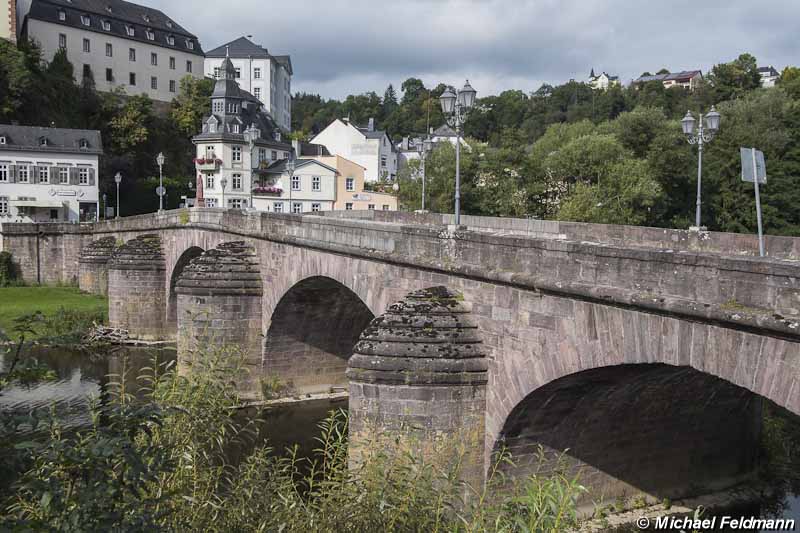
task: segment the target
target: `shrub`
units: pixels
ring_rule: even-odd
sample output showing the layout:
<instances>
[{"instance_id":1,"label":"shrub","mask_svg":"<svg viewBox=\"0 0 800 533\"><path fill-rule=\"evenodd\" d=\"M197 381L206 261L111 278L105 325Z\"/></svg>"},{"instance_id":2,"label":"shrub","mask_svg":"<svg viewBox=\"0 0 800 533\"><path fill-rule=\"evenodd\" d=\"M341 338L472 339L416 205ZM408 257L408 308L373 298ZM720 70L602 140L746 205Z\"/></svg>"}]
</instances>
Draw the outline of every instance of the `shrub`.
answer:
<instances>
[{"instance_id":1,"label":"shrub","mask_svg":"<svg viewBox=\"0 0 800 533\"><path fill-rule=\"evenodd\" d=\"M16 268L13 262L11 253L3 250L0 254L0 287L6 287L14 284L17 280Z\"/></svg>"}]
</instances>

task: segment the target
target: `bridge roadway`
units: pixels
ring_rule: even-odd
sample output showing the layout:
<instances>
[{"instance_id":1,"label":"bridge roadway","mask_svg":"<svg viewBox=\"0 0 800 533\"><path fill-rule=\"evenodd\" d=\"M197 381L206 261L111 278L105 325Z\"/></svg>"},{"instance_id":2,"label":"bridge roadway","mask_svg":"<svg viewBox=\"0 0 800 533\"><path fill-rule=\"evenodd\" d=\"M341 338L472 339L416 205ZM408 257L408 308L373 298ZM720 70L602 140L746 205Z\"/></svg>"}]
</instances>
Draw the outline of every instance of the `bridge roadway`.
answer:
<instances>
[{"instance_id":1,"label":"bridge roadway","mask_svg":"<svg viewBox=\"0 0 800 533\"><path fill-rule=\"evenodd\" d=\"M451 227L452 216L378 212L337 212L318 216L258 213L194 208L83 225L47 224L1 224L0 247L10 253L26 281L80 283L84 289L109 293L110 321L142 337L178 338L179 357L186 358L198 345L235 344L246 354L250 378L241 378L243 392L257 396L259 379L273 376L303 393L350 385L351 449L372 435L410 435L427 454L435 442L458 435L471 444L467 477L480 480L494 452L506 447L515 456L514 476L540 469L538 447L545 449L548 468L556 468L558 451L570 449L564 459L602 499L645 494L657 499L719 489L748 478L757 467L757 445L763 399L800 416L800 238L767 237L768 258L757 258L757 242L748 235L527 220L464 217L465 227Z\"/></svg>"}]
</instances>

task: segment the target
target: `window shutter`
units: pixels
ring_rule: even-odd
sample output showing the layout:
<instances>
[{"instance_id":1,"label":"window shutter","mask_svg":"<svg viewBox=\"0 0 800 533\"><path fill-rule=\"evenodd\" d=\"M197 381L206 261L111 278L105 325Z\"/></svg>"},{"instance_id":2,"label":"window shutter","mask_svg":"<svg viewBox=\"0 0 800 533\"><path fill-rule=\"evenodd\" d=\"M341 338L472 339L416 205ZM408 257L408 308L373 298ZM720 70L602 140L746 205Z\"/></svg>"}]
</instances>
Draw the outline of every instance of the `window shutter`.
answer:
<instances>
[{"instance_id":1,"label":"window shutter","mask_svg":"<svg viewBox=\"0 0 800 533\"><path fill-rule=\"evenodd\" d=\"M89 171L89 185L94 186L95 184L95 170L94 168L90 168Z\"/></svg>"},{"instance_id":2,"label":"window shutter","mask_svg":"<svg viewBox=\"0 0 800 533\"><path fill-rule=\"evenodd\" d=\"M38 169L39 167L34 165L30 165L32 166L29 166L29 183L35 184L39 184L40 182L39 178Z\"/></svg>"},{"instance_id":3,"label":"window shutter","mask_svg":"<svg viewBox=\"0 0 800 533\"><path fill-rule=\"evenodd\" d=\"M9 182L11 183L16 183L17 166L15 165L9 165Z\"/></svg>"},{"instance_id":4,"label":"window shutter","mask_svg":"<svg viewBox=\"0 0 800 533\"><path fill-rule=\"evenodd\" d=\"M77 185L79 182L78 174L78 170L77 167L71 167L69 170L69 181L70 185Z\"/></svg>"}]
</instances>

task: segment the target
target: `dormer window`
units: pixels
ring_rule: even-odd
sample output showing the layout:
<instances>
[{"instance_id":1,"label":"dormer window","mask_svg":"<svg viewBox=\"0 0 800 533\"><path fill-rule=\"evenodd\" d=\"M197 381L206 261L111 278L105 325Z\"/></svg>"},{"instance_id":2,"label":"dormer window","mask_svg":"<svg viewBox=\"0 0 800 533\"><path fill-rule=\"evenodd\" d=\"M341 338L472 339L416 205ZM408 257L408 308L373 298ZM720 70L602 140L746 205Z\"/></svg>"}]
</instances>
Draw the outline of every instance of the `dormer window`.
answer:
<instances>
[{"instance_id":1,"label":"dormer window","mask_svg":"<svg viewBox=\"0 0 800 533\"><path fill-rule=\"evenodd\" d=\"M45 147L49 145L48 139L46 137L42 137L41 139L40 137L40 146Z\"/></svg>"},{"instance_id":2,"label":"dormer window","mask_svg":"<svg viewBox=\"0 0 800 533\"><path fill-rule=\"evenodd\" d=\"M168 37L167 35L167 40L168 44L174 46L175 44L175 40L174 36L170 35Z\"/></svg>"},{"instance_id":3,"label":"dormer window","mask_svg":"<svg viewBox=\"0 0 800 533\"><path fill-rule=\"evenodd\" d=\"M58 15L60 21L65 21L66 19L66 15L65 11L61 10L59 10Z\"/></svg>"},{"instance_id":4,"label":"dormer window","mask_svg":"<svg viewBox=\"0 0 800 533\"><path fill-rule=\"evenodd\" d=\"M106 6L106 10L108 13L112 13L112 7L109 5Z\"/></svg>"},{"instance_id":5,"label":"dormer window","mask_svg":"<svg viewBox=\"0 0 800 533\"><path fill-rule=\"evenodd\" d=\"M82 149L87 149L89 148L89 144L88 140L84 139L81 139L79 142L79 148Z\"/></svg>"},{"instance_id":6,"label":"dormer window","mask_svg":"<svg viewBox=\"0 0 800 533\"><path fill-rule=\"evenodd\" d=\"M194 48L194 42L191 40L186 40L186 45L188 49L193 50Z\"/></svg>"},{"instance_id":7,"label":"dormer window","mask_svg":"<svg viewBox=\"0 0 800 533\"><path fill-rule=\"evenodd\" d=\"M173 28L173 23L169 20L166 21L166 26L169 28Z\"/></svg>"},{"instance_id":8,"label":"dormer window","mask_svg":"<svg viewBox=\"0 0 800 533\"><path fill-rule=\"evenodd\" d=\"M7 140L6 136L0 136L0 145L5 145L7 144Z\"/></svg>"},{"instance_id":9,"label":"dormer window","mask_svg":"<svg viewBox=\"0 0 800 533\"><path fill-rule=\"evenodd\" d=\"M89 16L87 15L81 15L81 23L85 26L90 26L91 24L91 20Z\"/></svg>"},{"instance_id":10,"label":"dormer window","mask_svg":"<svg viewBox=\"0 0 800 533\"><path fill-rule=\"evenodd\" d=\"M107 20L103 20L102 23L103 30L108 31L112 30L111 29L111 25L110 21Z\"/></svg>"},{"instance_id":11,"label":"dormer window","mask_svg":"<svg viewBox=\"0 0 800 533\"><path fill-rule=\"evenodd\" d=\"M133 26L127 25L125 27L127 35L132 37L135 36L135 29Z\"/></svg>"},{"instance_id":12,"label":"dormer window","mask_svg":"<svg viewBox=\"0 0 800 533\"><path fill-rule=\"evenodd\" d=\"M150 23L150 19L149 15L145 14L141 16L145 22Z\"/></svg>"},{"instance_id":13,"label":"dormer window","mask_svg":"<svg viewBox=\"0 0 800 533\"><path fill-rule=\"evenodd\" d=\"M240 131L239 126L238 124L234 124L231 126L232 132L233 133L238 134Z\"/></svg>"},{"instance_id":14,"label":"dormer window","mask_svg":"<svg viewBox=\"0 0 800 533\"><path fill-rule=\"evenodd\" d=\"M153 30L149 28L147 29L146 30L146 38L149 40L154 40L155 36Z\"/></svg>"}]
</instances>

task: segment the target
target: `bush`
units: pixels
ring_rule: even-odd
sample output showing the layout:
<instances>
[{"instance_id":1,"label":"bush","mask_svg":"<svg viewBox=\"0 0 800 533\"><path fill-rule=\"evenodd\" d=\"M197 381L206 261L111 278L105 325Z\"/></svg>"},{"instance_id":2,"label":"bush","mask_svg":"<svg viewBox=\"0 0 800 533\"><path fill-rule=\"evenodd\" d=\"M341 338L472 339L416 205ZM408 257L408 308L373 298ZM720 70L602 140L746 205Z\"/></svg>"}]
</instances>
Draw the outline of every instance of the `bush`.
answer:
<instances>
[{"instance_id":1,"label":"bush","mask_svg":"<svg viewBox=\"0 0 800 533\"><path fill-rule=\"evenodd\" d=\"M2 251L0 254L0 287L6 287L14 284L17 280L16 268L12 260L12 256L10 252Z\"/></svg>"}]
</instances>

